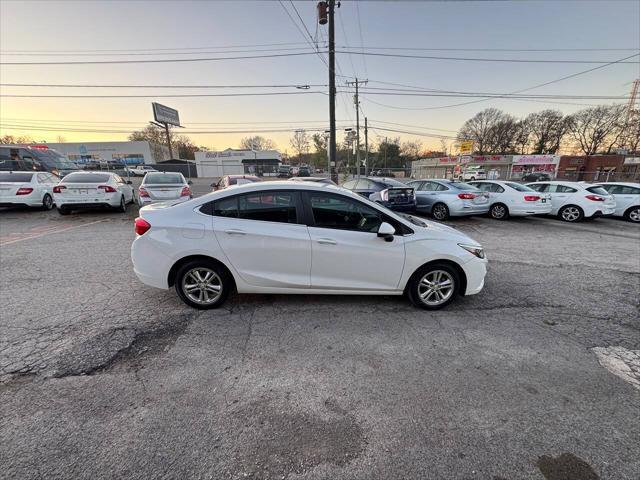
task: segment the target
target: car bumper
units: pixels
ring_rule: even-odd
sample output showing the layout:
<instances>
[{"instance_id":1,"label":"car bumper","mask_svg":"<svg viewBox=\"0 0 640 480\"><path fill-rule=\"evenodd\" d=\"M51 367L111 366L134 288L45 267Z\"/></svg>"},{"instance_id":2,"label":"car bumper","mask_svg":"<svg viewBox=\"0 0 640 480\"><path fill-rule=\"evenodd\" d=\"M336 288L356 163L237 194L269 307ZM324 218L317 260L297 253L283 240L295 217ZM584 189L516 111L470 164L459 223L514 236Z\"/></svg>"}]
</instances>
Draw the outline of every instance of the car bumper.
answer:
<instances>
[{"instance_id":1,"label":"car bumper","mask_svg":"<svg viewBox=\"0 0 640 480\"><path fill-rule=\"evenodd\" d=\"M186 196L182 197L175 198L157 199L153 199L146 197L138 197L138 204L141 206L149 205L155 203L166 202L170 202L174 204L182 203L191 200L193 196Z\"/></svg>"},{"instance_id":2,"label":"car bumper","mask_svg":"<svg viewBox=\"0 0 640 480\"><path fill-rule=\"evenodd\" d=\"M462 265L462 267L465 273L467 281L465 295L473 295L478 293L483 289L486 275L488 262L486 258L482 259L474 258Z\"/></svg>"},{"instance_id":3,"label":"car bumper","mask_svg":"<svg viewBox=\"0 0 640 480\"><path fill-rule=\"evenodd\" d=\"M449 206L449 212L451 216L483 215L488 213L490 208L489 203L479 205L471 204L465 204L454 204L453 206Z\"/></svg>"},{"instance_id":4,"label":"car bumper","mask_svg":"<svg viewBox=\"0 0 640 480\"><path fill-rule=\"evenodd\" d=\"M585 209L584 214L586 218L591 218L605 216L611 216L615 214L615 207L608 207L603 206L599 207L594 207L589 209Z\"/></svg>"},{"instance_id":5,"label":"car bumper","mask_svg":"<svg viewBox=\"0 0 640 480\"><path fill-rule=\"evenodd\" d=\"M549 201L548 203L532 205L510 205L509 210L510 215L515 216L538 215L547 215L551 213L553 208L551 203Z\"/></svg>"},{"instance_id":6,"label":"car bumper","mask_svg":"<svg viewBox=\"0 0 640 480\"><path fill-rule=\"evenodd\" d=\"M156 288L165 289L169 289L168 280L169 272L171 264L167 255L160 251L151 239L155 232L149 231L143 236L138 236L133 242L131 248L131 258L134 268L134 273L142 283ZM144 236L149 235L149 237Z\"/></svg>"},{"instance_id":7,"label":"car bumper","mask_svg":"<svg viewBox=\"0 0 640 480\"><path fill-rule=\"evenodd\" d=\"M13 207L22 206L37 207L42 206L42 199L37 197L34 195L30 195L28 196L22 196L0 197L0 207Z\"/></svg>"}]
</instances>

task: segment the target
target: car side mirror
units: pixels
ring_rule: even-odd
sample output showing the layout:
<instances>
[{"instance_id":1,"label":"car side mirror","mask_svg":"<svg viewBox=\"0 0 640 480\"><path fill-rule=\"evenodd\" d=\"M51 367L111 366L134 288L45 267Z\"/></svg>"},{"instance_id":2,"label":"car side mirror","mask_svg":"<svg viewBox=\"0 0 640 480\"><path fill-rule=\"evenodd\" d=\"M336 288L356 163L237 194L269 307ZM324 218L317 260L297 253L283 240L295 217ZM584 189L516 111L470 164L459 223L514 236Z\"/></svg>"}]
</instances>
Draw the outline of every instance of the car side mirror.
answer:
<instances>
[{"instance_id":1,"label":"car side mirror","mask_svg":"<svg viewBox=\"0 0 640 480\"><path fill-rule=\"evenodd\" d=\"M382 238L386 241L389 242L393 241L396 230L393 226L386 222L382 222L378 229L377 236Z\"/></svg>"}]
</instances>

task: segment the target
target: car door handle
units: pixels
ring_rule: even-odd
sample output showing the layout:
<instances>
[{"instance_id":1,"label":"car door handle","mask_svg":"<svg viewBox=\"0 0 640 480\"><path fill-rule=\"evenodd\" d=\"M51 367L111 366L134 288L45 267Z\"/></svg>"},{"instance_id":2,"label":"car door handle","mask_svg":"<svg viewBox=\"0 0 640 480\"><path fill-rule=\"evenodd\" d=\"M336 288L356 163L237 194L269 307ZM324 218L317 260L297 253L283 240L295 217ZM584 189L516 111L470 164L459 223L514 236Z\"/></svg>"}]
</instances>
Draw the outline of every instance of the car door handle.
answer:
<instances>
[{"instance_id":1,"label":"car door handle","mask_svg":"<svg viewBox=\"0 0 640 480\"><path fill-rule=\"evenodd\" d=\"M236 229L228 229L230 230L225 230L225 234L226 233L230 235L244 235L247 233L243 231Z\"/></svg>"},{"instance_id":2,"label":"car door handle","mask_svg":"<svg viewBox=\"0 0 640 480\"><path fill-rule=\"evenodd\" d=\"M337 243L336 241L331 239L325 238L321 238L316 241L320 244L327 245L336 245Z\"/></svg>"}]
</instances>

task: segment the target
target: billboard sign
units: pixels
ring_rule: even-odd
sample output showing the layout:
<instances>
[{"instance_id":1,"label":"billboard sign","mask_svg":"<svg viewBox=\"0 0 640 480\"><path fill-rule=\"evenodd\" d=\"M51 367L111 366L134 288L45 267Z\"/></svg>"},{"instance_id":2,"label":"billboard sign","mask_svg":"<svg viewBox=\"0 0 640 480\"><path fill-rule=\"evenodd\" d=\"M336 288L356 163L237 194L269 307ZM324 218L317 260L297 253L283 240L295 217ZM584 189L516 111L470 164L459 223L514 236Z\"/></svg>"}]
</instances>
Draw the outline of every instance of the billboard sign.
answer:
<instances>
[{"instance_id":1,"label":"billboard sign","mask_svg":"<svg viewBox=\"0 0 640 480\"><path fill-rule=\"evenodd\" d=\"M155 122L162 123L176 126L180 126L179 116L178 111L174 109L155 102L152 103Z\"/></svg>"},{"instance_id":2,"label":"billboard sign","mask_svg":"<svg viewBox=\"0 0 640 480\"><path fill-rule=\"evenodd\" d=\"M461 155L467 155L472 153L473 151L473 141L462 141L464 142L460 142L459 149Z\"/></svg>"}]
</instances>

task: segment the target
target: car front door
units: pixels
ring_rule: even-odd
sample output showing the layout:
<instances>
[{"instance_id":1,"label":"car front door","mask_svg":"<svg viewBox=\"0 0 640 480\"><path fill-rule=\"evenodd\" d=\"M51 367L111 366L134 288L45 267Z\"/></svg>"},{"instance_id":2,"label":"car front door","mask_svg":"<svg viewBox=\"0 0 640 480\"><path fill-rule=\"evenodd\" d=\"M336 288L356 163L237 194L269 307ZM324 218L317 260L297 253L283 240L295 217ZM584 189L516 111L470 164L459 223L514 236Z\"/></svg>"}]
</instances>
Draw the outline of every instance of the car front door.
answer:
<instances>
[{"instance_id":1,"label":"car front door","mask_svg":"<svg viewBox=\"0 0 640 480\"><path fill-rule=\"evenodd\" d=\"M551 201L553 209L552 212L554 214L558 213L560 209L567 203L572 195L577 192L577 189L568 186L557 184L550 184L548 191L551 197Z\"/></svg>"},{"instance_id":2,"label":"car front door","mask_svg":"<svg viewBox=\"0 0 640 480\"><path fill-rule=\"evenodd\" d=\"M311 275L311 287L316 289L335 290L397 290L404 264L405 256L404 237L398 232L390 243L376 234L381 223L388 220L380 211L356 199L338 194L312 191L305 194L307 205L312 214L309 230L312 262Z\"/></svg>"},{"instance_id":3,"label":"car front door","mask_svg":"<svg viewBox=\"0 0 640 480\"><path fill-rule=\"evenodd\" d=\"M228 197L215 201L213 207L213 230L222 250L233 267L247 284L264 287L299 288L308 288L310 284L311 260L311 244L307 226L303 224L298 191L264 191Z\"/></svg>"}]
</instances>

